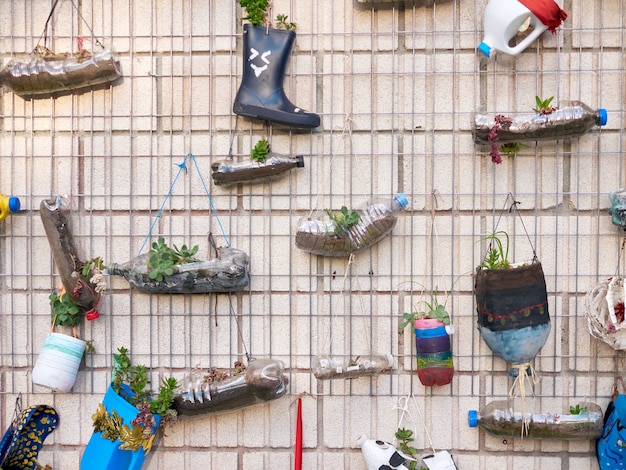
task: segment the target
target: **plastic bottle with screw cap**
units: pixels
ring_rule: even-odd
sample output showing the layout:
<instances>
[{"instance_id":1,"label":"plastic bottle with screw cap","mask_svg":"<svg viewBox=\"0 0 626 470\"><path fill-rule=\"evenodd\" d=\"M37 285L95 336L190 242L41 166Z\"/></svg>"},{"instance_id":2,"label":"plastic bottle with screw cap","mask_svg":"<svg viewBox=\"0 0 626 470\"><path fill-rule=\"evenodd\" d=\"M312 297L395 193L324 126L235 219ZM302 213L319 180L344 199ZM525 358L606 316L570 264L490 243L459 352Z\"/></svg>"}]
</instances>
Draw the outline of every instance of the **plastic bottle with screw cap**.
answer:
<instances>
[{"instance_id":1,"label":"plastic bottle with screw cap","mask_svg":"<svg viewBox=\"0 0 626 470\"><path fill-rule=\"evenodd\" d=\"M4 220L9 214L19 211L21 207L20 201L17 197L7 196L0 194L0 221Z\"/></svg>"}]
</instances>

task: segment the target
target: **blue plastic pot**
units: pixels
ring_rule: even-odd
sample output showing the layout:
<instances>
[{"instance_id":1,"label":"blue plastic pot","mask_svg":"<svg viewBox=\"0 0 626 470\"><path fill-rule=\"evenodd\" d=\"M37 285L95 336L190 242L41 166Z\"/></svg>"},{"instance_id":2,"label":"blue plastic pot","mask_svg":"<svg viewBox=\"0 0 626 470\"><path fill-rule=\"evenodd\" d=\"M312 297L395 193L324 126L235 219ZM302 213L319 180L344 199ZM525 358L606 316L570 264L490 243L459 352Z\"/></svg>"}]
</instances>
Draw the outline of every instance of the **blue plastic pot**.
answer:
<instances>
[{"instance_id":1,"label":"blue plastic pot","mask_svg":"<svg viewBox=\"0 0 626 470\"><path fill-rule=\"evenodd\" d=\"M92 435L82 456L80 470L140 470L145 459L146 453L142 448L137 451L123 450L119 448L121 444L120 440L111 441L102 437L102 431ZM139 410L115 392L110 384L102 402L108 412L115 410L120 416L125 424L130 426L130 422L137 416ZM121 392L128 396L133 396L128 386L124 384ZM154 414L156 425L152 432L157 430L162 416Z\"/></svg>"}]
</instances>

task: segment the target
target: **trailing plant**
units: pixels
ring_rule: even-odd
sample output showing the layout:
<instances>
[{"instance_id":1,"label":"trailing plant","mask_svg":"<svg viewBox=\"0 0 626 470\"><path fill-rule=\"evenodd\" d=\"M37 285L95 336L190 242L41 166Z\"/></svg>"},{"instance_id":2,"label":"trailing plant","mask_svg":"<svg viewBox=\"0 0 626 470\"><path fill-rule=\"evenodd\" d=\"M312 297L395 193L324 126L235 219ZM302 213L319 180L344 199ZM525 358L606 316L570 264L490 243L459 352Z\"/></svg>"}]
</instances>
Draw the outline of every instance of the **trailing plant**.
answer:
<instances>
[{"instance_id":1,"label":"trailing plant","mask_svg":"<svg viewBox=\"0 0 626 470\"><path fill-rule=\"evenodd\" d=\"M246 10L246 15L242 19L249 22L254 25L259 26L273 27L271 16L272 0L239 0L240 6ZM277 28L282 28L291 31L296 31L297 26L294 22L287 22L288 16L283 14L278 14L276 20L275 20Z\"/></svg>"},{"instance_id":2,"label":"trailing plant","mask_svg":"<svg viewBox=\"0 0 626 470\"><path fill-rule=\"evenodd\" d=\"M479 240L480 242L485 241L490 241L489 250L479 267L483 269L508 269L511 267L508 260L509 246L509 236L507 232L503 231L497 231ZM505 239L504 243L500 239L502 235Z\"/></svg>"},{"instance_id":3,"label":"trailing plant","mask_svg":"<svg viewBox=\"0 0 626 470\"><path fill-rule=\"evenodd\" d=\"M195 256L199 248L197 245L192 248L188 248L186 244L179 248L174 244L172 248L167 245L163 237L159 237L157 242L153 242L149 255L148 266L150 270L148 277L158 282L162 282L165 276L171 276L174 272L175 266L186 263L197 262L198 260Z\"/></svg>"},{"instance_id":4,"label":"trailing plant","mask_svg":"<svg viewBox=\"0 0 626 470\"><path fill-rule=\"evenodd\" d=\"M416 460L409 463L409 470L417 470L418 466L417 457L417 449L410 444L414 441L413 435L413 431L408 429L402 428L398 428L395 434L395 438L397 439L398 443L398 450ZM419 470L429 470L425 467L420 465Z\"/></svg>"},{"instance_id":5,"label":"trailing plant","mask_svg":"<svg viewBox=\"0 0 626 470\"><path fill-rule=\"evenodd\" d=\"M400 325L400 330L404 329L407 325L412 325L414 321L421 318L436 319L445 324L450 325L450 317L445 307L447 300L442 304L438 301L438 290L436 287L430 297L431 301L422 301L426 308L424 311L419 311L405 312L403 315L403 321Z\"/></svg>"},{"instance_id":6,"label":"trailing plant","mask_svg":"<svg viewBox=\"0 0 626 470\"><path fill-rule=\"evenodd\" d=\"M179 387L178 381L171 377L162 379L158 392L155 397L149 386L148 371L144 365L133 365L128 355L128 349L120 347L114 357L115 365L112 383L113 390L121 397L138 409L138 413L129 425L123 424L123 420L115 410L106 410L105 406L101 403L93 417L94 432L102 432L102 437L113 441L118 440L122 443L119 449L136 451L142 448L148 453L154 440L153 428L157 424L154 415L158 413L162 418L162 422L172 422L176 416L176 411L170 408L174 400L174 393ZM126 393L123 389L125 383L129 388L131 393Z\"/></svg>"},{"instance_id":7,"label":"trailing plant","mask_svg":"<svg viewBox=\"0 0 626 470\"><path fill-rule=\"evenodd\" d=\"M270 152L270 144L266 139L262 139L254 146L251 152L251 160L263 163L265 162L267 156Z\"/></svg>"},{"instance_id":8,"label":"trailing plant","mask_svg":"<svg viewBox=\"0 0 626 470\"><path fill-rule=\"evenodd\" d=\"M329 235L340 236L346 231L358 224L360 221L360 214L356 211L349 211L346 206L342 206L339 213L335 213L327 208L326 212L333 224L335 228L327 234Z\"/></svg>"}]
</instances>

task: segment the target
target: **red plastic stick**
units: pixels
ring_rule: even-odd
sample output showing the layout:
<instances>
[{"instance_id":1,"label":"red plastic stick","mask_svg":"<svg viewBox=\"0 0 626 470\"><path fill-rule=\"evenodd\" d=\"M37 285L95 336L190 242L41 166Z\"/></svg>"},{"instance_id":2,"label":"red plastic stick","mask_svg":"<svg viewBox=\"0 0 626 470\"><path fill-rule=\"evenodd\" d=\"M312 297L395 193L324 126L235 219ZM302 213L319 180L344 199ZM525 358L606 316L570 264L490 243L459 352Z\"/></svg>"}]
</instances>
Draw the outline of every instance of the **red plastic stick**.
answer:
<instances>
[{"instance_id":1,"label":"red plastic stick","mask_svg":"<svg viewBox=\"0 0 626 470\"><path fill-rule=\"evenodd\" d=\"M294 467L294 470L302 470L302 402L301 398L298 398L297 409L296 433Z\"/></svg>"}]
</instances>

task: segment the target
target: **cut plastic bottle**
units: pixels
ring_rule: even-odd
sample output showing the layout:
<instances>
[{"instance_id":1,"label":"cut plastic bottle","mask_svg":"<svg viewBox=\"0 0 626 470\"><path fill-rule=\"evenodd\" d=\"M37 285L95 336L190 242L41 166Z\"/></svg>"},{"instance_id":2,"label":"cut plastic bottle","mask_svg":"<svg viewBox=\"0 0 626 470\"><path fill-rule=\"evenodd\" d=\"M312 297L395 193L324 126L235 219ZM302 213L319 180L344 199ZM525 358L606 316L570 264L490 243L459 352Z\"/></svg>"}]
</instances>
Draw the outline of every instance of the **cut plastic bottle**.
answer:
<instances>
[{"instance_id":1,"label":"cut plastic bottle","mask_svg":"<svg viewBox=\"0 0 626 470\"><path fill-rule=\"evenodd\" d=\"M483 114L476 114L474 118L473 138L476 144L491 144L490 135L495 127L497 138L494 143L500 144L535 141L556 140L579 137L588 132L596 126L605 126L609 117L605 108L594 110L580 101L574 101L568 105L557 109L547 114L533 113L520 114L511 117L498 115L505 119L504 123L497 123L495 116L490 116Z\"/></svg>"},{"instance_id":2,"label":"cut plastic bottle","mask_svg":"<svg viewBox=\"0 0 626 470\"><path fill-rule=\"evenodd\" d=\"M396 225L399 215L409 203L404 194L398 193L389 201L376 202L368 205L363 209L359 211L360 221L354 226L346 230L340 235L336 235L336 223L330 219L320 220L308 218L301 218L298 222L295 245L299 248L317 255L337 257L344 257L363 250L373 245L389 234Z\"/></svg>"},{"instance_id":3,"label":"cut plastic bottle","mask_svg":"<svg viewBox=\"0 0 626 470\"><path fill-rule=\"evenodd\" d=\"M436 319L426 319L422 318L414 321L414 325L416 340L417 364L417 372L421 383L425 386L442 386L451 383L454 373L454 366L450 340L450 336L454 331L453 325L446 325L442 322Z\"/></svg>"},{"instance_id":4,"label":"cut plastic bottle","mask_svg":"<svg viewBox=\"0 0 626 470\"><path fill-rule=\"evenodd\" d=\"M480 427L486 432L497 437L521 437L525 420L528 424L528 433L524 437L539 439L577 440L592 440L600 437L603 429L603 414L601 409L597 404L589 403L578 404L578 414L566 413L525 413L526 421L521 411L515 411L511 402L503 401L493 401L480 410L468 410L468 423L470 427Z\"/></svg>"},{"instance_id":5,"label":"cut plastic bottle","mask_svg":"<svg viewBox=\"0 0 626 470\"><path fill-rule=\"evenodd\" d=\"M241 183L254 183L275 180L290 170L304 167L304 159L302 155L293 157L278 155L273 155L261 162L251 160L236 163L230 160L226 160L219 162L215 162L212 166L212 177L215 184L221 186L226 186Z\"/></svg>"},{"instance_id":6,"label":"cut plastic bottle","mask_svg":"<svg viewBox=\"0 0 626 470\"><path fill-rule=\"evenodd\" d=\"M370 376L375 375L394 366L394 357L390 354L381 355L359 356L353 361L348 358L324 356L318 356L314 357L313 374L318 380L326 380L338 378L347 379L351 379L366 376Z\"/></svg>"}]
</instances>

